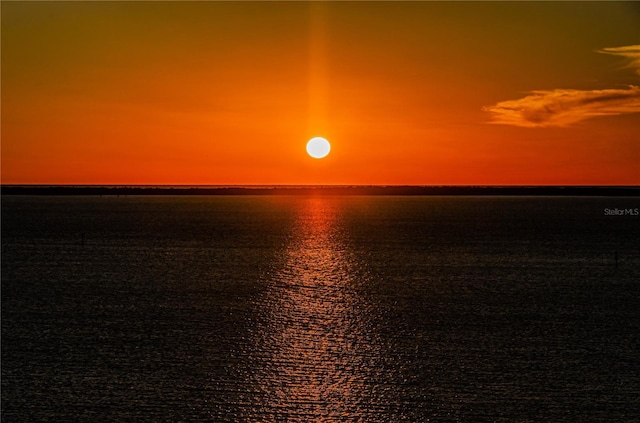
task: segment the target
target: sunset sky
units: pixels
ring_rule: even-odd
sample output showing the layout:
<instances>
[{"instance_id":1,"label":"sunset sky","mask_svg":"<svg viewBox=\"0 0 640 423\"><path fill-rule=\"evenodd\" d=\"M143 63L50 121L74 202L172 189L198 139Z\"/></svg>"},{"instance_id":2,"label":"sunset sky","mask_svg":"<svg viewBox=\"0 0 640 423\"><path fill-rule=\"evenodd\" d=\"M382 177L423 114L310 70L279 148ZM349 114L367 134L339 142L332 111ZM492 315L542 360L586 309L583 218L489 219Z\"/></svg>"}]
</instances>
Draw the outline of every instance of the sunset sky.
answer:
<instances>
[{"instance_id":1,"label":"sunset sky","mask_svg":"<svg viewBox=\"0 0 640 423\"><path fill-rule=\"evenodd\" d=\"M545 185L640 185L640 2L53 2L1 2L2 34L2 141L2 184L180 184L217 185L276 184ZM306 142L317 135L329 139L332 151L325 159L312 159L305 151Z\"/></svg>"}]
</instances>

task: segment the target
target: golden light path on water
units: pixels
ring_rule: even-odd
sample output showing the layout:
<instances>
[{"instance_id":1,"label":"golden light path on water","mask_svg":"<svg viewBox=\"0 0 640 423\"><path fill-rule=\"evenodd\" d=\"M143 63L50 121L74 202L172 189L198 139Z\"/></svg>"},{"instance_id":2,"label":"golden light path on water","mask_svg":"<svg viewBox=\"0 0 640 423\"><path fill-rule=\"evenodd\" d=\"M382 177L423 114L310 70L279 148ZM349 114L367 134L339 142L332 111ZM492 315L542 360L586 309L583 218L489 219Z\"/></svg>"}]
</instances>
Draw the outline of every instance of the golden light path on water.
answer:
<instances>
[{"instance_id":1,"label":"golden light path on water","mask_svg":"<svg viewBox=\"0 0 640 423\"><path fill-rule=\"evenodd\" d=\"M262 402L254 410L262 421L342 421L374 420L389 411L389 397L394 395L392 385L394 377L384 365L385 353L376 336L371 321L373 310L357 291L358 281L365 277L353 253L349 249L338 221L339 203L325 198L302 199L290 240L285 250L282 265L274 274L270 286L261 300L261 305L265 311L264 320L254 328L256 336L256 359L261 364L254 381L260 387Z\"/></svg>"}]
</instances>

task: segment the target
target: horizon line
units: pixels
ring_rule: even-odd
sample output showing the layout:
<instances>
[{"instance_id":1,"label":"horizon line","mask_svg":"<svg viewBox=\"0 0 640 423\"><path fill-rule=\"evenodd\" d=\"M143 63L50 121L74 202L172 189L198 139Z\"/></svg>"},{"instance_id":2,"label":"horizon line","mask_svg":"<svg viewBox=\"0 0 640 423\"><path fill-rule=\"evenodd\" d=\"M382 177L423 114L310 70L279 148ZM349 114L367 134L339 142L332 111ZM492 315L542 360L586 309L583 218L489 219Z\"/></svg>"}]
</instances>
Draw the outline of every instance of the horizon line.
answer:
<instances>
[{"instance_id":1,"label":"horizon line","mask_svg":"<svg viewBox=\"0 0 640 423\"><path fill-rule=\"evenodd\" d=\"M155 185L141 186L67 185L1 185L1 195L98 196L172 196L192 195L197 196L231 196L254 195L262 196L275 195L307 195L348 196L353 195L376 196L555 196L571 197L576 196L640 197L640 186L380 186L340 186L336 185L260 186L159 186Z\"/></svg>"},{"instance_id":2,"label":"horizon line","mask_svg":"<svg viewBox=\"0 0 640 423\"><path fill-rule=\"evenodd\" d=\"M258 188L636 188L640 189L640 184L519 184L108 184L56 183L0 183L0 187L23 187L27 188L36 187L91 188L205 188L245 188L249 189Z\"/></svg>"}]
</instances>

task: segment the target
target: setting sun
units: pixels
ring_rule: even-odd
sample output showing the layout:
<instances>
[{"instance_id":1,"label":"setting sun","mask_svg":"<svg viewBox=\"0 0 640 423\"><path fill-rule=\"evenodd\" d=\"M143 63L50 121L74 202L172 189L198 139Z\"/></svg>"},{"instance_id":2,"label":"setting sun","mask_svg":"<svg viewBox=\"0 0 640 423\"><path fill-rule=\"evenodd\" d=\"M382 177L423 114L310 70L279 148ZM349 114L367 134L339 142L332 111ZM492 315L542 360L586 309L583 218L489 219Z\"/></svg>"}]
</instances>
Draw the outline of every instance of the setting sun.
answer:
<instances>
[{"instance_id":1,"label":"setting sun","mask_svg":"<svg viewBox=\"0 0 640 423\"><path fill-rule=\"evenodd\" d=\"M306 147L307 153L312 157L318 159L324 158L329 154L331 147L329 142L325 139L321 137L315 137L308 141Z\"/></svg>"}]
</instances>

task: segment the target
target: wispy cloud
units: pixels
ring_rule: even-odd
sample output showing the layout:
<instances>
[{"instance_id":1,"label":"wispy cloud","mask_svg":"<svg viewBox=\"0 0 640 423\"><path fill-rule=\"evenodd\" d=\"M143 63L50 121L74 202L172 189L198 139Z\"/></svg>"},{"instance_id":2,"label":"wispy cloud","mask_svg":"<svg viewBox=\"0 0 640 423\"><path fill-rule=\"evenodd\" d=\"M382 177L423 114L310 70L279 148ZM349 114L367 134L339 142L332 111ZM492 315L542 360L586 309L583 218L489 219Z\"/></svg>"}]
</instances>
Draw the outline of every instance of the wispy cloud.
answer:
<instances>
[{"instance_id":1,"label":"wispy cloud","mask_svg":"<svg viewBox=\"0 0 640 423\"><path fill-rule=\"evenodd\" d=\"M500 102L492 106L487 106L482 109L493 114L492 123L530 127L565 126L593 117L640 112L640 87L631 85L628 89L582 90L558 89L552 90L536 91L521 99Z\"/></svg>"},{"instance_id":2,"label":"wispy cloud","mask_svg":"<svg viewBox=\"0 0 640 423\"><path fill-rule=\"evenodd\" d=\"M558 89L533 91L524 98L499 102L495 105L483 107L483 110L492 114L491 123L530 127L567 126L593 117L634 113L640 113L640 87L634 85L620 89L588 90ZM631 59L629 66L633 68L640 74L640 45L606 48L598 52L621 56Z\"/></svg>"},{"instance_id":3,"label":"wispy cloud","mask_svg":"<svg viewBox=\"0 0 640 423\"><path fill-rule=\"evenodd\" d=\"M640 74L640 45L631 45L633 46L628 46L605 48L597 51L600 53L615 55L624 57L630 59L628 67L635 69L636 73Z\"/></svg>"}]
</instances>

